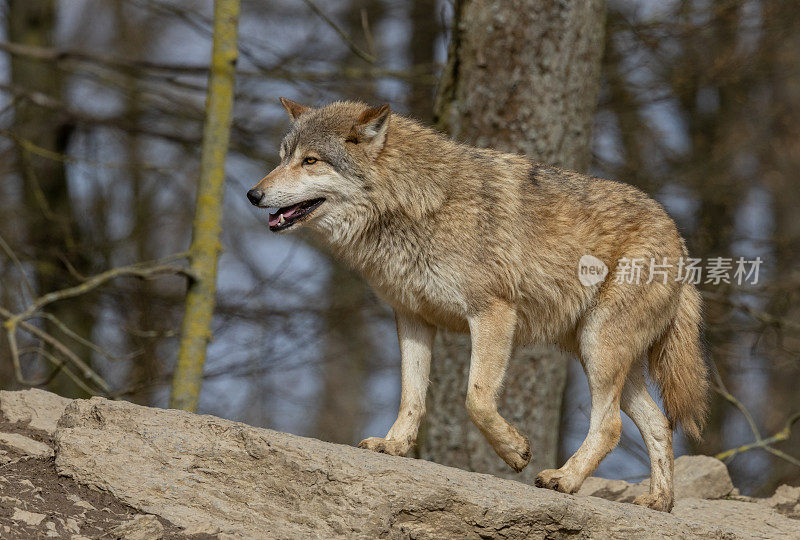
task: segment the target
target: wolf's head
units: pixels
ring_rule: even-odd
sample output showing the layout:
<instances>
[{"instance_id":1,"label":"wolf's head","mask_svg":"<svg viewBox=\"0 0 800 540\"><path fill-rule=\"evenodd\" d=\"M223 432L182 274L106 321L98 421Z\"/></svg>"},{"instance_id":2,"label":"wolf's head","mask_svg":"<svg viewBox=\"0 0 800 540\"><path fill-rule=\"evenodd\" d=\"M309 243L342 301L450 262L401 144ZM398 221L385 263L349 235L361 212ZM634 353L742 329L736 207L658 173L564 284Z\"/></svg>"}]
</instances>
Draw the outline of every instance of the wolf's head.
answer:
<instances>
[{"instance_id":1,"label":"wolf's head","mask_svg":"<svg viewBox=\"0 0 800 540\"><path fill-rule=\"evenodd\" d=\"M333 231L337 224L351 222L353 215L368 205L365 180L374 161L384 147L390 118L390 109L388 105L372 108L362 103L336 102L321 108L312 108L281 98L282 103L292 121L292 127L281 143L279 165L252 188L246 195L252 204L264 208L279 208L268 217L270 231L282 232L308 222Z\"/></svg>"}]
</instances>

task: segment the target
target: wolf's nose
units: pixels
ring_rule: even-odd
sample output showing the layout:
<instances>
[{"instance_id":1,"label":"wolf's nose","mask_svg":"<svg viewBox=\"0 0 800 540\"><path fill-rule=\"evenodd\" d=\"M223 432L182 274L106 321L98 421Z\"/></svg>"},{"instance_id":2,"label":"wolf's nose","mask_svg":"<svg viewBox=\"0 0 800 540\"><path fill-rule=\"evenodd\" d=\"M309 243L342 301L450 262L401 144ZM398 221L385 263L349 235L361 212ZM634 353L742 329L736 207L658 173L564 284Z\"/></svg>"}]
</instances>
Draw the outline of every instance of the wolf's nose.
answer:
<instances>
[{"instance_id":1,"label":"wolf's nose","mask_svg":"<svg viewBox=\"0 0 800 540\"><path fill-rule=\"evenodd\" d=\"M247 197L251 204L258 206L263 198L264 194L260 189L254 188L247 192Z\"/></svg>"}]
</instances>

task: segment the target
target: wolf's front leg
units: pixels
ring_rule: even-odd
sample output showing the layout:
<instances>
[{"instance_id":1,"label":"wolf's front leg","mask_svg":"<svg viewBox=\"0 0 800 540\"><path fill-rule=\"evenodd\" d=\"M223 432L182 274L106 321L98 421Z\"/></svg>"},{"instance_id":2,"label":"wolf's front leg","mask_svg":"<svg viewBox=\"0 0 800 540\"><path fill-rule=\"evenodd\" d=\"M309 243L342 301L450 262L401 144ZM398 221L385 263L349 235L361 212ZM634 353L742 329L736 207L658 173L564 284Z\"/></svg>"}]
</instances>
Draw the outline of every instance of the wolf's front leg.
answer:
<instances>
[{"instance_id":1,"label":"wolf's front leg","mask_svg":"<svg viewBox=\"0 0 800 540\"><path fill-rule=\"evenodd\" d=\"M401 354L401 373L402 379L401 400L398 417L385 438L371 437L360 442L359 447L393 455L404 456L415 444L419 427L425 412L425 404L429 373L432 347L436 329L420 318L396 311L396 324Z\"/></svg>"},{"instance_id":2,"label":"wolf's front leg","mask_svg":"<svg viewBox=\"0 0 800 540\"><path fill-rule=\"evenodd\" d=\"M469 318L472 349L466 405L472 421L480 430L500 457L516 471L521 471L531 460L530 445L528 439L502 417L497 410L497 399L512 350L517 317L515 308L503 301L497 300L485 310Z\"/></svg>"}]
</instances>

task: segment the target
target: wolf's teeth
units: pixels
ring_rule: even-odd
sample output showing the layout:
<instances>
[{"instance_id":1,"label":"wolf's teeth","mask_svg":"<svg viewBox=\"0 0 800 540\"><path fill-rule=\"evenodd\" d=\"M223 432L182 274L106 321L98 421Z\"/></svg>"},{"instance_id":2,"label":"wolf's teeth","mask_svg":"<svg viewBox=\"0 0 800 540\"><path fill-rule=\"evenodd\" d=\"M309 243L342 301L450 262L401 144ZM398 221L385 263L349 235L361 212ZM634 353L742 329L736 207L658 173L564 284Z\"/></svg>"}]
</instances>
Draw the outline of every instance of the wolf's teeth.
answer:
<instances>
[{"instance_id":1,"label":"wolf's teeth","mask_svg":"<svg viewBox=\"0 0 800 540\"><path fill-rule=\"evenodd\" d=\"M284 224L285 220L283 214L280 214L279 220L279 224L281 225Z\"/></svg>"}]
</instances>

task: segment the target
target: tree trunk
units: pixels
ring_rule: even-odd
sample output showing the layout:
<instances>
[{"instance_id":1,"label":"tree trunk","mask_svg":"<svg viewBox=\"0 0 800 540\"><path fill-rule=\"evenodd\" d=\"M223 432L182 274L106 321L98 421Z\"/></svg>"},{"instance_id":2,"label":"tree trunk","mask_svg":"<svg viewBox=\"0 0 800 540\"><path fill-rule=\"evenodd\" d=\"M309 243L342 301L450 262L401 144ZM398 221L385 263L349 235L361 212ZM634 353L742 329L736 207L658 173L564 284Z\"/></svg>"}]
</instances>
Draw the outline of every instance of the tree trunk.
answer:
<instances>
[{"instance_id":1,"label":"tree trunk","mask_svg":"<svg viewBox=\"0 0 800 540\"><path fill-rule=\"evenodd\" d=\"M177 365L174 376L170 407L193 411L197 409L208 342L211 338L211 326L215 301L217 265L220 248L221 218L225 175L225 160L229 143L232 115L235 68L238 55L237 35L240 0L216 0L214 12L213 48L201 154L201 167L193 229L193 240L190 249L190 266L195 278L189 286Z\"/></svg>"},{"instance_id":2,"label":"tree trunk","mask_svg":"<svg viewBox=\"0 0 800 540\"><path fill-rule=\"evenodd\" d=\"M36 294L40 295L62 288L73 278L67 268L66 261L80 274L91 274L91 262L81 238L69 191L64 161L35 155L27 149L29 144L57 154L66 154L74 126L66 116L41 107L32 101L21 99L15 103L13 130L18 139L18 167L23 181L26 213L21 216L20 222L24 223L25 235L20 251L27 259L34 261ZM56 8L54 0L10 0L7 8L9 41L17 44L53 48L56 23ZM62 99L63 77L53 64L10 54L11 82L23 92L37 92L57 100ZM84 338L91 339L95 320L90 297L83 296L54 304L49 312L68 328ZM60 373L50 382L50 390L69 397L89 397L86 393L69 378ZM92 350L82 344L76 343L70 348L87 363L91 364ZM59 339L74 343L50 321L43 321L48 332Z\"/></svg>"},{"instance_id":3,"label":"tree trunk","mask_svg":"<svg viewBox=\"0 0 800 540\"><path fill-rule=\"evenodd\" d=\"M320 398L313 431L314 437L331 442L346 444L358 444L363 431L369 405L367 391L369 376L378 357L375 345L370 338L371 326L363 311L370 295L368 286L361 277L333 257L329 260L328 305L322 315L325 329L323 355L320 367L322 388L318 394ZM373 0L351 0L347 8L346 31L366 51L369 47L362 26L362 14L366 15L370 25L375 29L385 14L382 4ZM375 93L374 81L367 81L351 89L355 100ZM342 68L362 65L364 61L348 51L341 61Z\"/></svg>"},{"instance_id":4,"label":"tree trunk","mask_svg":"<svg viewBox=\"0 0 800 540\"><path fill-rule=\"evenodd\" d=\"M474 144L529 155L533 160L584 172L589 164L591 126L598 93L604 28L604 1L511 0L499 3L483 0L461 0L456 2L449 57L441 82L436 107L437 123L455 138ZM533 463L518 476L507 467L468 419L464 406L468 368L469 337L440 332L435 349L426 429L420 447L421 457L452 466L509 477L532 483L538 470L556 466L562 397L567 377L567 357L551 347L526 347L517 351L509 367L505 392L500 401L501 413L531 439Z\"/></svg>"},{"instance_id":5,"label":"tree trunk","mask_svg":"<svg viewBox=\"0 0 800 540\"><path fill-rule=\"evenodd\" d=\"M765 28L783 22L790 31L770 38L771 44L765 52L768 76L772 81L775 102L780 105L774 113L770 128L773 132L765 149L766 156L762 158L769 170L764 176L771 191L774 216L773 236L774 261L770 270L774 280L783 285L784 280L794 274L794 285L776 287L766 311L791 324L800 324L800 288L797 281L797 270L800 266L800 221L797 216L797 210L800 206L800 182L796 173L800 168L800 153L797 146L800 135L800 86L797 70L800 62L800 16L794 6L776 0L764 4ZM764 419L767 434L773 433L783 428L788 417L800 410L800 394L797 390L797 382L800 378L800 364L797 360L797 352L800 348L800 335L785 328L777 329L780 336L779 344L795 361L780 361L780 355L770 359L769 401L772 405ZM780 484L797 485L800 474L797 466L777 456L771 455L770 477L760 480L756 495L767 496ZM800 447L800 425L795 424L787 441L775 447L797 458ZM795 73L794 77L787 77L786 73Z\"/></svg>"},{"instance_id":6,"label":"tree trunk","mask_svg":"<svg viewBox=\"0 0 800 540\"><path fill-rule=\"evenodd\" d=\"M158 341L137 331L149 331L158 327L163 318L163 310L157 309L152 300L157 292L152 281L140 280L130 286L130 305L125 305L120 315L132 330L126 333L129 349L138 352L128 369L127 384L136 390L128 395L128 399L141 405L153 405L154 381L158 380L165 366L158 356ZM130 240L133 246L136 261L147 261L159 258L157 237L157 226L154 222L153 198L147 187L147 176L143 169L145 154L140 134L125 132L125 138L127 175L131 186L130 211L133 220ZM152 16L137 17L130 13L124 0L115 0L112 11L119 38L113 45L122 58L136 58L147 52L147 44L155 41L158 35ZM142 122L145 111L142 105L142 84L133 70L123 71L125 83L121 86L126 109L125 117L130 126L139 126Z\"/></svg>"},{"instance_id":7,"label":"tree trunk","mask_svg":"<svg viewBox=\"0 0 800 540\"><path fill-rule=\"evenodd\" d=\"M408 54L409 54L412 68L424 65L434 65L434 50L436 39L440 31L440 27L437 15L438 2L434 0L412 0L410 9L411 29ZM413 117L424 122L430 122L432 115L430 104L433 97L433 85L416 79L411 82L407 100L409 112Z\"/></svg>"},{"instance_id":8,"label":"tree trunk","mask_svg":"<svg viewBox=\"0 0 800 540\"><path fill-rule=\"evenodd\" d=\"M357 444L363 429L365 420L368 376L375 361L376 354L370 335L370 327L363 311L368 299L368 290L360 277L337 261L331 261L331 275L329 281L329 304L324 312L324 322L326 333L324 337L324 361L321 367L323 389L319 392L320 402L316 418L315 437L326 441L344 444Z\"/></svg>"}]
</instances>

